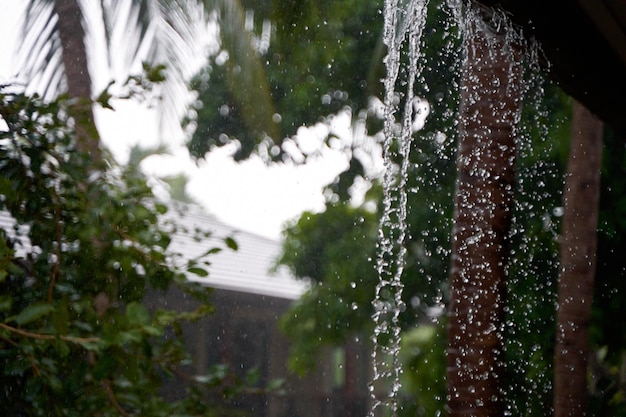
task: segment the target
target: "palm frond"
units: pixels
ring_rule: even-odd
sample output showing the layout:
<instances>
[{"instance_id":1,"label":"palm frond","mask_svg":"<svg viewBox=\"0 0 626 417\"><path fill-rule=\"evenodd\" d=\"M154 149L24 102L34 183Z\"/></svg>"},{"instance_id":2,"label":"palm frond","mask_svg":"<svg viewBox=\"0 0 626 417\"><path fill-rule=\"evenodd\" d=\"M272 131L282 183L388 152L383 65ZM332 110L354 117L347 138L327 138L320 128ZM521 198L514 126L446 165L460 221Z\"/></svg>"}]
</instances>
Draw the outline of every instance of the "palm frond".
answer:
<instances>
[{"instance_id":1,"label":"palm frond","mask_svg":"<svg viewBox=\"0 0 626 417\"><path fill-rule=\"evenodd\" d=\"M179 125L183 110L189 99L187 85L188 81L205 60L203 52L203 47L206 42L206 26L204 22L204 11L200 4L182 0L160 1L152 8L151 27L152 39L146 37L148 62L165 64L167 68L166 76L168 80L163 86L163 110L166 121L175 121L177 126Z\"/></svg>"},{"instance_id":2,"label":"palm frond","mask_svg":"<svg viewBox=\"0 0 626 417\"><path fill-rule=\"evenodd\" d=\"M244 120L250 131L263 132L279 145L282 140L279 127L273 120L275 109L265 69L257 52L253 47L252 36L251 32L245 28L245 12L238 1L218 0L218 8L220 12L220 32L221 48L229 53L229 58L226 64L228 68L227 75L229 83L229 89L241 112Z\"/></svg>"},{"instance_id":3,"label":"palm frond","mask_svg":"<svg viewBox=\"0 0 626 417\"><path fill-rule=\"evenodd\" d=\"M187 80L200 65L202 57L202 50L206 29L202 4L192 0L135 0L125 1L103 0L105 20L105 35L107 39L110 63L117 67L117 75L123 77L128 76L129 69L136 68L143 62L148 62L153 65L162 64L166 66L166 82L161 86L162 98L160 110L163 115L162 119L168 129L178 127L181 113L188 99Z\"/></svg>"},{"instance_id":4,"label":"palm frond","mask_svg":"<svg viewBox=\"0 0 626 417\"><path fill-rule=\"evenodd\" d=\"M231 68L230 88L235 99L245 115L244 120L254 131L263 132L277 142L279 138L278 126L272 121L274 109L264 68L252 44L252 35L245 27L245 16L239 0L101 0L96 3L82 0L82 12L97 4L101 7L104 32L107 48L109 66L118 81L122 81L140 70L143 61L154 65L165 64L167 81L160 86L162 99L160 109L164 126L159 130L171 132L170 128L180 128L180 121L189 99L188 81L206 61L204 49L208 42L207 20L214 10L219 16L222 48L228 51L231 58L228 63ZM57 18L51 0L29 0L24 16L19 57L19 74L27 83L31 91L38 91L50 98L66 89L65 76L62 60L62 46L57 30ZM86 32L91 36L96 36L94 24L83 12L83 20Z\"/></svg>"},{"instance_id":5,"label":"palm frond","mask_svg":"<svg viewBox=\"0 0 626 417\"><path fill-rule=\"evenodd\" d=\"M22 20L21 35L18 39L17 50L17 58L18 78L25 83L26 89L29 93L37 92L45 98L51 98L65 88L61 58L61 43L56 28L57 18L54 11L52 2L46 1L30 0L25 8Z\"/></svg>"}]
</instances>

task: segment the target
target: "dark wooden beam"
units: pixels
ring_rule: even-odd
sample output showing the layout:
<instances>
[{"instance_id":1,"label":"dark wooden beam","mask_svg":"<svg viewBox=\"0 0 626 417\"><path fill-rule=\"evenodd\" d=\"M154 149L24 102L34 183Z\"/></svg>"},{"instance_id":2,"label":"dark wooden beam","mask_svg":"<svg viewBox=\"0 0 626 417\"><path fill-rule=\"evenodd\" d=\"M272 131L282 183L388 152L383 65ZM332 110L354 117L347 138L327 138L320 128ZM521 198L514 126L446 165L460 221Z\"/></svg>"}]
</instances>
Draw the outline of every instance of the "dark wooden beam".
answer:
<instances>
[{"instance_id":1,"label":"dark wooden beam","mask_svg":"<svg viewBox=\"0 0 626 417\"><path fill-rule=\"evenodd\" d=\"M555 0L551 1L525 0L480 0L482 4L503 9L509 13L513 22L521 27L526 35L534 37L540 44L546 60L550 64L549 75L567 93L583 104L619 134L626 135L626 11L626 0Z\"/></svg>"}]
</instances>

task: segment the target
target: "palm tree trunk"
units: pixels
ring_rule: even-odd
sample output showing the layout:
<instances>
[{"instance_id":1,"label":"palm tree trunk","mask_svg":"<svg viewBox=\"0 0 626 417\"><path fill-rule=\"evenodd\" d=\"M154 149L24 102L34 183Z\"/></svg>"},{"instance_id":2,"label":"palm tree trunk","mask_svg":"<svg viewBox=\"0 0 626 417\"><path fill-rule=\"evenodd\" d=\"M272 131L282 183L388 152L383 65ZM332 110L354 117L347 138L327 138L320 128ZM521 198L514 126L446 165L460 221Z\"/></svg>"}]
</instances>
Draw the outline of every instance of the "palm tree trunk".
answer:
<instances>
[{"instance_id":1,"label":"palm tree trunk","mask_svg":"<svg viewBox=\"0 0 626 417\"><path fill-rule=\"evenodd\" d=\"M58 18L57 27L61 42L63 62L65 69L69 97L76 100L71 109L71 115L75 120L75 124L77 140L76 145L78 149L89 155L96 166L102 159L99 136L95 124L91 98L92 80L89 72L85 41L85 31L83 27L83 15L77 0L54 0L54 7Z\"/></svg>"},{"instance_id":2,"label":"palm tree trunk","mask_svg":"<svg viewBox=\"0 0 626 417\"><path fill-rule=\"evenodd\" d=\"M503 321L505 298L505 271L508 255L507 239L510 231L516 149L514 134L519 107L521 68L516 50L505 42L505 28L497 29L478 19L468 19L469 31L464 41L466 50L461 91L459 146L457 158L458 179L455 200L455 215L452 241L451 298L448 311L447 386L447 417L468 416L503 416L501 387L503 372Z\"/></svg>"},{"instance_id":3,"label":"palm tree trunk","mask_svg":"<svg viewBox=\"0 0 626 417\"><path fill-rule=\"evenodd\" d=\"M598 213L600 190L600 176L602 145L602 123L580 104L575 101L573 110L572 131L572 139L564 195L564 208L561 250L561 272L559 280L556 341L555 352L555 370L554 417L581 417L585 415L587 404L587 363L589 351L589 342L588 329L590 319L595 271Z\"/></svg>"}]
</instances>

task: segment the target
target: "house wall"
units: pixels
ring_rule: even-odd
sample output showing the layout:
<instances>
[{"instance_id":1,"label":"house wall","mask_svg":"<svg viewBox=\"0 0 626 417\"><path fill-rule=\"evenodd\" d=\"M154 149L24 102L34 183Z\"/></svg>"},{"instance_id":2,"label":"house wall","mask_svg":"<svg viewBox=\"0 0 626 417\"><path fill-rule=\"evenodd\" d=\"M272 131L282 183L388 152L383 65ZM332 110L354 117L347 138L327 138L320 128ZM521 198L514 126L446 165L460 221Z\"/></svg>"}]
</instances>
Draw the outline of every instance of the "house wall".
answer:
<instances>
[{"instance_id":1,"label":"house wall","mask_svg":"<svg viewBox=\"0 0 626 417\"><path fill-rule=\"evenodd\" d=\"M293 300L226 290L215 290L212 298L215 311L211 316L184 328L185 343L194 359L194 366L183 371L195 375L206 374L210 366L216 364L228 364L239 377L245 378L245 373L255 368L258 372L258 381L253 388L259 388L230 400L215 397L216 401L238 410L243 415L258 417L361 417L367 413L367 384L369 376L369 354L365 343L353 339L344 346L332 349L328 348L320 356L316 371L303 378L288 374L287 361L289 353L289 342L278 328L279 318L289 307ZM194 303L177 290L157 296L154 303L172 309L195 308ZM266 394L260 390L273 379L286 379L282 392ZM178 381L167 385L166 394L171 398L180 398L184 393L184 385Z\"/></svg>"}]
</instances>

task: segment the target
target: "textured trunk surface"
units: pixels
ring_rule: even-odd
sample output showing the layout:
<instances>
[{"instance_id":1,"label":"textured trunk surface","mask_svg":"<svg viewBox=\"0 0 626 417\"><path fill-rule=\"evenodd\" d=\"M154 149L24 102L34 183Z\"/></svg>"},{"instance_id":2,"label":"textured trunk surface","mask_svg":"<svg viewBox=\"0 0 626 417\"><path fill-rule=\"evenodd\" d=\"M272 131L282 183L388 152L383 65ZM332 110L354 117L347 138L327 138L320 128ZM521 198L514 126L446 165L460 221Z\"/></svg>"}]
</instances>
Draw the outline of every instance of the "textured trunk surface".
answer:
<instances>
[{"instance_id":1,"label":"textured trunk surface","mask_svg":"<svg viewBox=\"0 0 626 417\"><path fill-rule=\"evenodd\" d=\"M516 118L519 108L521 70L518 53L504 41L504 34L482 23L469 22L474 26L465 40L466 60L464 66L461 95L459 145L457 160L458 173L452 246L451 293L448 316L447 385L447 417L503 416L501 389L503 366L503 310L505 299L505 270L508 258L507 238L510 230L516 144L514 139Z\"/></svg>"},{"instance_id":2,"label":"textured trunk surface","mask_svg":"<svg viewBox=\"0 0 626 417\"><path fill-rule=\"evenodd\" d=\"M571 146L564 192L564 210L561 249L561 272L559 280L555 358L554 417L581 417L585 415L587 400L587 386L588 328L590 319L595 271L598 213L600 189L600 176L602 145L602 123L578 103L574 103Z\"/></svg>"},{"instance_id":3,"label":"textured trunk surface","mask_svg":"<svg viewBox=\"0 0 626 417\"><path fill-rule=\"evenodd\" d=\"M89 154L95 164L99 163L102 157L97 129L95 124L91 100L92 81L89 72L85 41L85 31L83 27L83 15L77 0L54 0L54 7L58 17L57 27L61 42L63 63L67 80L68 95L76 101L71 110L71 114L75 121L77 141L77 148Z\"/></svg>"}]
</instances>

